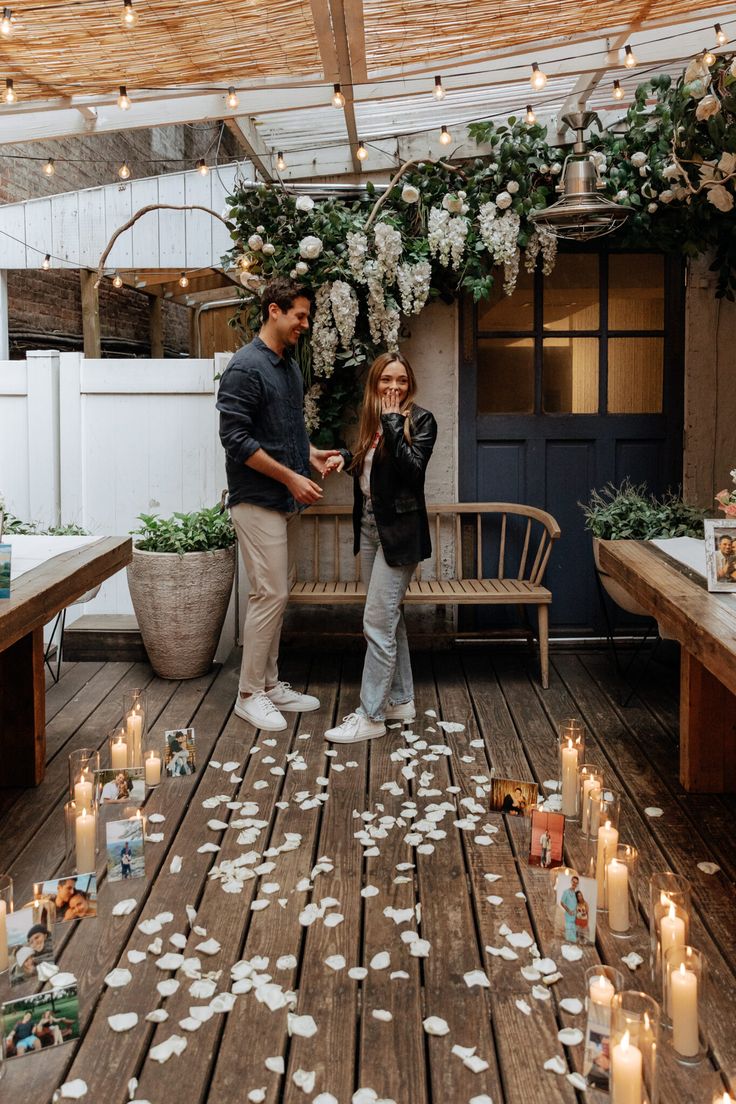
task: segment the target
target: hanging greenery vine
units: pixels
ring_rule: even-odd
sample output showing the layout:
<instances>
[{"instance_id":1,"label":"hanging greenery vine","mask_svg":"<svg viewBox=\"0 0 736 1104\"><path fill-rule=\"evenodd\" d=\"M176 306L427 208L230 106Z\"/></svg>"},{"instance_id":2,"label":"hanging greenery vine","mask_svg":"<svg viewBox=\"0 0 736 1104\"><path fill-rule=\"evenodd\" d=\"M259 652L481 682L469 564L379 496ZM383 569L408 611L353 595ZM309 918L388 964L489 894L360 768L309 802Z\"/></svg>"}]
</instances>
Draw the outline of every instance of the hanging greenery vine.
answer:
<instances>
[{"instance_id":1,"label":"hanging greenery vine","mask_svg":"<svg viewBox=\"0 0 736 1104\"><path fill-rule=\"evenodd\" d=\"M315 288L316 300L311 337L298 349L306 386L305 412L313 440L328 444L337 438L359 396L361 369L381 350L398 346L402 318L419 314L427 302L470 294L477 301L488 296L499 277L507 294L514 291L521 262L531 272L539 262L548 275L555 265L557 241L549 232L536 230L530 215L554 202L566 152L549 141L546 127L511 118L505 124L477 123L467 128L479 146L479 156L456 163L424 161L404 164L380 198L370 183L361 199L294 197L275 185L238 189L226 202L233 246L222 263L240 268L244 299L234 323L247 339L258 328L258 290L266 279L278 274L299 277ZM659 75L638 87L621 133L602 131L590 141L591 154L607 197L632 209L630 217L615 241L620 245L682 253L689 258L712 251L718 278L717 295L733 300L736 289L736 61L721 55L711 67L697 57L674 84L669 75Z\"/></svg>"}]
</instances>

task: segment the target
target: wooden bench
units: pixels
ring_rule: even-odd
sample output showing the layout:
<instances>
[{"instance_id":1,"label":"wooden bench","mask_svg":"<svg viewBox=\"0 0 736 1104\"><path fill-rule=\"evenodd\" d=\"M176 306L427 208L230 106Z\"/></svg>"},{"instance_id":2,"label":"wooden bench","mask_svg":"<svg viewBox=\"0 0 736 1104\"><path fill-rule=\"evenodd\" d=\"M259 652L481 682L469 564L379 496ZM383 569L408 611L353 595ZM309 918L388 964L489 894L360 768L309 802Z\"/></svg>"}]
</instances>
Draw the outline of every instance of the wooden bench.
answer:
<instances>
[{"instance_id":1,"label":"wooden bench","mask_svg":"<svg viewBox=\"0 0 736 1104\"><path fill-rule=\"evenodd\" d=\"M542 686L548 689L548 610L553 594L541 584L554 542L560 535L559 525L549 513L533 507L509 503L445 503L427 506L433 537L433 558L420 564L406 594L405 603L418 604L514 606L537 607ZM360 556L352 557L352 506L321 506L313 506L304 512L302 525L311 527L311 544L309 531L302 533L299 576L290 591L290 601L301 604L344 604L365 602L366 585L361 579ZM350 552L348 569L341 571L348 539ZM342 577L352 572L353 579Z\"/></svg>"}]
</instances>

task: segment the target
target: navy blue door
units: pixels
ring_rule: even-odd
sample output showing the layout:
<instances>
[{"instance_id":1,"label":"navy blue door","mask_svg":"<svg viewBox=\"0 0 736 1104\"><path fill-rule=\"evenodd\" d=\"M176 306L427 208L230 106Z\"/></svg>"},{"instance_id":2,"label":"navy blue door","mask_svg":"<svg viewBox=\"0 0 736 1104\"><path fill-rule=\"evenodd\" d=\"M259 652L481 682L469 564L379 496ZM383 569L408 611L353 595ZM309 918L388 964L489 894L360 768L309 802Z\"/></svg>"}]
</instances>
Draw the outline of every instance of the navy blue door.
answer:
<instances>
[{"instance_id":1,"label":"navy blue door","mask_svg":"<svg viewBox=\"0 0 736 1104\"><path fill-rule=\"evenodd\" d=\"M557 519L562 531L547 572L547 582L553 592L551 624L558 632L584 634L602 631L590 542L578 503L587 501L592 489L629 477L658 493L680 484L682 471L684 274L680 260L656 254L584 250L561 253L551 275L521 273L513 295L504 296L500 278L491 300L475 305L466 301L462 309L460 372L460 500L521 502L547 509ZM503 624L507 611L490 611L490 620Z\"/></svg>"}]
</instances>

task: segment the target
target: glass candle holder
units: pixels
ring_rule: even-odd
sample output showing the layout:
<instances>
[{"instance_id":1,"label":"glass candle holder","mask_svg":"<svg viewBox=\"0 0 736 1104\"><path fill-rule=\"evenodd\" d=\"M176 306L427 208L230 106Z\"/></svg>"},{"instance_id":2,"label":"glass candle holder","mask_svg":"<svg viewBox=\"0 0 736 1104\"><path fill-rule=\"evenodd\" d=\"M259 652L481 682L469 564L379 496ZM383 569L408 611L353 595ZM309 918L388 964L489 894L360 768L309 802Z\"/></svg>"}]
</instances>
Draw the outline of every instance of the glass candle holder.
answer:
<instances>
[{"instance_id":1,"label":"glass candle holder","mask_svg":"<svg viewBox=\"0 0 736 1104\"><path fill-rule=\"evenodd\" d=\"M126 733L126 741L128 745L129 760L127 766L143 766L143 742L146 730L146 696L145 691L136 688L124 695L123 704L123 727Z\"/></svg>"},{"instance_id":2,"label":"glass candle holder","mask_svg":"<svg viewBox=\"0 0 736 1104\"><path fill-rule=\"evenodd\" d=\"M13 911L13 879L8 875L0 875L0 974L8 970L9 966L7 927L7 915Z\"/></svg>"},{"instance_id":3,"label":"glass candle holder","mask_svg":"<svg viewBox=\"0 0 736 1104\"><path fill-rule=\"evenodd\" d=\"M100 754L97 749L83 748L71 752L68 757L69 769L69 799L75 801L78 806L82 807L91 808L94 799L95 771L100 770Z\"/></svg>"},{"instance_id":4,"label":"glass candle holder","mask_svg":"<svg viewBox=\"0 0 736 1104\"><path fill-rule=\"evenodd\" d=\"M591 805L590 796L600 791L603 785L603 774L595 764L584 764L580 767L579 780L580 791L578 799L578 804L581 820L581 833L584 838L589 838L590 811Z\"/></svg>"},{"instance_id":5,"label":"glass candle holder","mask_svg":"<svg viewBox=\"0 0 736 1104\"><path fill-rule=\"evenodd\" d=\"M611 1003L611 1075L610 1080L611 1104L658 1104L658 1071L657 1055L659 1047L660 1021L660 1008L656 1001L643 992L624 990L613 995Z\"/></svg>"},{"instance_id":6,"label":"glass candle holder","mask_svg":"<svg viewBox=\"0 0 736 1104\"><path fill-rule=\"evenodd\" d=\"M69 801L64 805L65 820L66 856L70 866L76 873L88 873L96 870L97 829L97 810L94 805L90 810L78 807L74 801Z\"/></svg>"},{"instance_id":7,"label":"glass candle holder","mask_svg":"<svg viewBox=\"0 0 736 1104\"><path fill-rule=\"evenodd\" d=\"M636 926L638 911L637 880L638 864L638 850L632 845L619 843L614 856L607 862L604 877L604 894L608 912L607 918L609 931L615 938L627 938L631 936Z\"/></svg>"},{"instance_id":8,"label":"glass candle holder","mask_svg":"<svg viewBox=\"0 0 736 1104\"><path fill-rule=\"evenodd\" d=\"M691 892L690 883L684 876L668 871L654 873L650 879L650 965L653 982L661 984L664 953L673 946L687 946L690 942Z\"/></svg>"},{"instance_id":9,"label":"glass candle holder","mask_svg":"<svg viewBox=\"0 0 736 1104\"><path fill-rule=\"evenodd\" d=\"M621 972L613 967L601 964L585 969L585 1002L587 1014L583 1073L591 1086L605 1091L609 1090L611 1005L614 994L623 990L625 985L625 980Z\"/></svg>"},{"instance_id":10,"label":"glass candle holder","mask_svg":"<svg viewBox=\"0 0 736 1104\"><path fill-rule=\"evenodd\" d=\"M579 815L578 805L579 787L579 769L585 759L585 730L581 722L575 718L568 718L558 725L558 747L561 802L561 812L569 819L576 819Z\"/></svg>"},{"instance_id":11,"label":"glass candle holder","mask_svg":"<svg viewBox=\"0 0 736 1104\"><path fill-rule=\"evenodd\" d=\"M676 946L668 948L664 957L664 1005L669 1023L672 1029L668 1039L677 1060L685 1065L697 1065L707 1058L707 1039L705 1029L705 1016L707 1005L707 962L702 952L690 946Z\"/></svg>"}]
</instances>

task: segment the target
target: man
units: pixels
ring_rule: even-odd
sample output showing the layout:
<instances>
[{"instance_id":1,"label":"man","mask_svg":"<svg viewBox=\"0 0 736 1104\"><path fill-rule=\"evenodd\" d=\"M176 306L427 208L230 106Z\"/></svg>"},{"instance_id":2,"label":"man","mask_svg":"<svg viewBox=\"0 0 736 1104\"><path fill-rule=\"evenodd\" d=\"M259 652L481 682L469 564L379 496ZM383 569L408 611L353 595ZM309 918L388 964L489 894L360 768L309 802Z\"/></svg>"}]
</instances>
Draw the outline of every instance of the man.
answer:
<instances>
[{"instance_id":1,"label":"man","mask_svg":"<svg viewBox=\"0 0 736 1104\"><path fill-rule=\"evenodd\" d=\"M571 885L561 894L560 904L564 913L565 927L565 940L573 943L577 942L576 918L577 916L577 891L579 887L579 879L577 875L573 875L571 879Z\"/></svg>"},{"instance_id":2,"label":"man","mask_svg":"<svg viewBox=\"0 0 736 1104\"><path fill-rule=\"evenodd\" d=\"M551 864L551 837L546 827L540 837L541 861L541 867L546 868Z\"/></svg>"},{"instance_id":3,"label":"man","mask_svg":"<svg viewBox=\"0 0 736 1104\"><path fill-rule=\"evenodd\" d=\"M74 891L76 882L74 878L59 879L56 890L55 905L57 912L61 914L65 910Z\"/></svg>"},{"instance_id":4,"label":"man","mask_svg":"<svg viewBox=\"0 0 736 1104\"><path fill-rule=\"evenodd\" d=\"M32 1012L26 1012L21 1019L15 1026L11 1034L12 1041L18 1054L26 1053L29 1050L41 1050L41 1042L33 1033Z\"/></svg>"},{"instance_id":5,"label":"man","mask_svg":"<svg viewBox=\"0 0 736 1104\"><path fill-rule=\"evenodd\" d=\"M716 554L716 577L718 581L727 580L732 580L734 571L736 568L736 554L734 556L733 543L730 537L724 535L719 538L719 544Z\"/></svg>"},{"instance_id":6,"label":"man","mask_svg":"<svg viewBox=\"0 0 736 1104\"><path fill-rule=\"evenodd\" d=\"M338 450L317 450L309 443L303 413L303 377L291 351L308 328L312 297L307 287L284 279L274 279L265 286L261 298L261 329L256 337L233 356L220 381L217 404L220 415L220 437L227 456L228 503L249 579L250 591L243 635L244 645L236 714L258 728L275 731L288 727L282 712L316 711L320 704L316 697L298 692L278 678L278 653L283 617L294 576L299 511L322 498L320 486L309 477L310 463L324 477L326 459L339 454Z\"/></svg>"}]
</instances>

